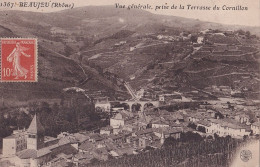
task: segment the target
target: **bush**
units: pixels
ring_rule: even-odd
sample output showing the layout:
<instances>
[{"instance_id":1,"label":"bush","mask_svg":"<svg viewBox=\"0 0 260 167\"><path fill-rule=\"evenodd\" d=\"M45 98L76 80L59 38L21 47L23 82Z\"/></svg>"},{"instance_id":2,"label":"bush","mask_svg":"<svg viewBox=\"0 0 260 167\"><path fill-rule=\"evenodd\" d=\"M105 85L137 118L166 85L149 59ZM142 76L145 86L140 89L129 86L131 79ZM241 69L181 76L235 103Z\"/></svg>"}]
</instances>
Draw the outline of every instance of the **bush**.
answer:
<instances>
[{"instance_id":1,"label":"bush","mask_svg":"<svg viewBox=\"0 0 260 167\"><path fill-rule=\"evenodd\" d=\"M206 133L206 131L205 127L199 126L198 127L198 131L205 133Z\"/></svg>"},{"instance_id":2,"label":"bush","mask_svg":"<svg viewBox=\"0 0 260 167\"><path fill-rule=\"evenodd\" d=\"M196 129L198 127L193 123L189 123L187 127L189 127L193 129Z\"/></svg>"}]
</instances>

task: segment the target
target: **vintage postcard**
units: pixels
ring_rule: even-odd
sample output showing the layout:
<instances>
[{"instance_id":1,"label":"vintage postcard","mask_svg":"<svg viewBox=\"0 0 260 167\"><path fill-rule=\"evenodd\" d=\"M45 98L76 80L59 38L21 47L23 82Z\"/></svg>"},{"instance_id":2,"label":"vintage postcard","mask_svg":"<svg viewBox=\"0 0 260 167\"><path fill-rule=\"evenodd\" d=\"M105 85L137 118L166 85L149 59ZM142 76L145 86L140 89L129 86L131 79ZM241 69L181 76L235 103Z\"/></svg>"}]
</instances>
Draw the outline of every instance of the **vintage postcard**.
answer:
<instances>
[{"instance_id":1,"label":"vintage postcard","mask_svg":"<svg viewBox=\"0 0 260 167\"><path fill-rule=\"evenodd\" d=\"M260 0L79 0L0 0L0 167L260 167L259 142L260 134Z\"/></svg>"}]
</instances>

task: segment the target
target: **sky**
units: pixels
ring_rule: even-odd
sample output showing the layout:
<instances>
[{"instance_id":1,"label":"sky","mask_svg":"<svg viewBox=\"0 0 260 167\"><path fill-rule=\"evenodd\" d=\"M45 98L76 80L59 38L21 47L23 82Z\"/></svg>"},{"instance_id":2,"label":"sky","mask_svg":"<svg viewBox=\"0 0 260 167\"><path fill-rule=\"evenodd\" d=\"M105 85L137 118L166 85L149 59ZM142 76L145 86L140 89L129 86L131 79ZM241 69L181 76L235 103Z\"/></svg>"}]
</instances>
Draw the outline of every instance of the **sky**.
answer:
<instances>
[{"instance_id":1,"label":"sky","mask_svg":"<svg viewBox=\"0 0 260 167\"><path fill-rule=\"evenodd\" d=\"M0 0L0 10L6 10L11 8L1 7L1 2L7 2L5 1L14 2L51 2L55 2L66 3L70 4L74 3L74 7L90 6L113 5L115 8L115 4L117 3L128 6L133 4L138 5L145 5L149 4L154 8L151 10L147 10L153 13L158 14L178 16L197 19L205 21L215 22L225 24L230 24L252 26L260 26L260 0L36 0ZM13 10L22 10L38 12L52 12L62 10L66 8L39 8L41 9L31 8L27 7L27 8L14 7ZM187 9L187 5L196 6L207 6L211 7L211 10L195 10L197 9L189 10ZM223 10L223 5L224 8L229 7L243 6L248 8L248 10ZM177 6L177 9L160 9L155 11L156 6L162 6L162 5L171 7L172 5ZM215 5L221 8L219 10L212 10ZM184 9L179 9L180 4L186 8Z\"/></svg>"}]
</instances>

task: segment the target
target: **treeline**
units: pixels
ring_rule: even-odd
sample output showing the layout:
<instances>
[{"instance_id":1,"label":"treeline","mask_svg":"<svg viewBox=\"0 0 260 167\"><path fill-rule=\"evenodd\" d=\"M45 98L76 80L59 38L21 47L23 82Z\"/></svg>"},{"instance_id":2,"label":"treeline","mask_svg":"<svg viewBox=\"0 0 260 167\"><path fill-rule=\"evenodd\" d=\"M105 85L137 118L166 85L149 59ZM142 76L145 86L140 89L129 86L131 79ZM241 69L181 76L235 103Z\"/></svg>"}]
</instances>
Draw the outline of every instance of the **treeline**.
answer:
<instances>
[{"instance_id":1,"label":"treeline","mask_svg":"<svg viewBox=\"0 0 260 167\"><path fill-rule=\"evenodd\" d=\"M234 150L239 146L240 142L236 140L231 138L230 136L226 137L219 137L215 134L215 139L209 139L201 137L199 134L189 132L182 134L180 140L176 140L173 138L167 138L164 143L161 149L156 149L148 152L144 152L137 155L124 156L118 159L111 159L105 162L95 162L95 164L83 165L81 166L98 167L131 167L135 166L140 167L195 167L228 167L233 156L235 152Z\"/></svg>"},{"instance_id":2,"label":"treeline","mask_svg":"<svg viewBox=\"0 0 260 167\"><path fill-rule=\"evenodd\" d=\"M0 109L0 149L2 146L2 138L11 135L13 130L19 129L28 128L31 122L33 117L36 113L45 129L45 136L51 136L55 137L61 132L65 132L74 133L78 132L82 130L94 130L109 124L109 116L105 113L99 113L95 112L94 104L90 103L87 103L83 105L79 104L75 102L69 107L65 105L55 103L51 105L46 102L42 102L40 103L31 103L27 106L22 109L16 108L17 109L11 108Z\"/></svg>"}]
</instances>

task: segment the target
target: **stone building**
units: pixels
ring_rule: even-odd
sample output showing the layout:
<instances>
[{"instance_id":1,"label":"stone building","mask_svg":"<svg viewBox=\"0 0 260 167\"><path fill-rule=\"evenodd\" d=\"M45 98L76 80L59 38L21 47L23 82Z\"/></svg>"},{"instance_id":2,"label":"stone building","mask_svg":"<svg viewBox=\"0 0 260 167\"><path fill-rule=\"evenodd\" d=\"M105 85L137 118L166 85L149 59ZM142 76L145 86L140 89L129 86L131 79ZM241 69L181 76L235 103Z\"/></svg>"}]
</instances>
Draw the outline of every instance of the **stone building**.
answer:
<instances>
[{"instance_id":1,"label":"stone building","mask_svg":"<svg viewBox=\"0 0 260 167\"><path fill-rule=\"evenodd\" d=\"M45 134L44 136L45 131L37 115L35 115L28 129L20 131L15 131L14 134L3 139L3 156L16 166L19 167L36 167L44 165L50 165L51 160L55 158L60 154L73 154L77 152L76 148L75 148L73 143L66 137L62 138L55 138L51 141L45 140Z\"/></svg>"}]
</instances>

